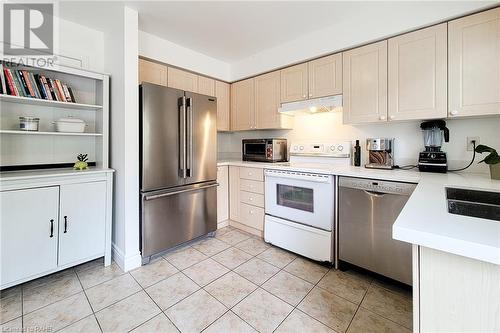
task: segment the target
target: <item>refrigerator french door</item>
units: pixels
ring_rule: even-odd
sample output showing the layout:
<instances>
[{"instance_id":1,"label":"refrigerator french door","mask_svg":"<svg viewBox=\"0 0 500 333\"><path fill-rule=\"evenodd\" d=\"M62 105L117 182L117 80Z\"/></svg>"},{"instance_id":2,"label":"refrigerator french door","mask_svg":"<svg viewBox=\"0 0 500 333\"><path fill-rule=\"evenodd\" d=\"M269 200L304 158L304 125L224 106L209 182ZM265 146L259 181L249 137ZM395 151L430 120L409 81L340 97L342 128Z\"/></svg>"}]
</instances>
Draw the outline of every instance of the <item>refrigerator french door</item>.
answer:
<instances>
[{"instance_id":1,"label":"refrigerator french door","mask_svg":"<svg viewBox=\"0 0 500 333\"><path fill-rule=\"evenodd\" d=\"M143 261L147 261L153 255L200 236L216 230L216 99L212 97L147 83L140 85L140 150L141 250Z\"/></svg>"}]
</instances>

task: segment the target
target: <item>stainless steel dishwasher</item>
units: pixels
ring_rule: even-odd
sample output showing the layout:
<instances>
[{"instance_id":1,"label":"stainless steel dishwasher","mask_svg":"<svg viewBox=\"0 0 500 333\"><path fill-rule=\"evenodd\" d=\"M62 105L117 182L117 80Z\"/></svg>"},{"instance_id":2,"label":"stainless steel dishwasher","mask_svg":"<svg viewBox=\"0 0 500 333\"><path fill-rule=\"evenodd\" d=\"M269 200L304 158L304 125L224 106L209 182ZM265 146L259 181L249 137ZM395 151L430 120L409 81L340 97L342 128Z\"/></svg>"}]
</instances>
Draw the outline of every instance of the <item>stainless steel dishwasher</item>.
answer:
<instances>
[{"instance_id":1,"label":"stainless steel dishwasher","mask_svg":"<svg viewBox=\"0 0 500 333\"><path fill-rule=\"evenodd\" d=\"M346 177L340 177L339 186L339 224L338 228L339 246L339 259L409 285L412 285L412 269L411 244L392 239L392 226L409 197L415 188L417 184Z\"/></svg>"}]
</instances>

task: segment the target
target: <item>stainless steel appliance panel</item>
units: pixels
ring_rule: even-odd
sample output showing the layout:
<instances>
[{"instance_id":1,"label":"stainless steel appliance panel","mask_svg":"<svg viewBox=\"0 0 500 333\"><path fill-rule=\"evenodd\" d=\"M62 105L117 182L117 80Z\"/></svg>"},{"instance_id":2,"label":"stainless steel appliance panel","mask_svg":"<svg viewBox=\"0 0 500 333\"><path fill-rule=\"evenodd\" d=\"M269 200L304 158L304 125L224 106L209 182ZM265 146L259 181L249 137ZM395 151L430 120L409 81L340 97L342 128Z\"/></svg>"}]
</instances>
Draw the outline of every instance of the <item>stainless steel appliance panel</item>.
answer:
<instances>
[{"instance_id":1,"label":"stainless steel appliance panel","mask_svg":"<svg viewBox=\"0 0 500 333\"><path fill-rule=\"evenodd\" d=\"M186 165L188 177L186 183L197 183L216 179L217 175L217 169L216 165L217 161L217 134L216 125L217 111L216 98L198 94L186 92L187 116L187 158Z\"/></svg>"},{"instance_id":2,"label":"stainless steel appliance panel","mask_svg":"<svg viewBox=\"0 0 500 333\"><path fill-rule=\"evenodd\" d=\"M216 202L217 196L216 194L217 182L208 183L179 187L174 189L163 191L156 191L145 194L142 194L142 254L143 258L158 253L182 243L216 230L217 224Z\"/></svg>"},{"instance_id":3,"label":"stainless steel appliance panel","mask_svg":"<svg viewBox=\"0 0 500 333\"><path fill-rule=\"evenodd\" d=\"M339 259L410 285L412 284L412 269L411 244L392 239L392 226L415 187L415 184L380 181L376 180L341 177L339 184Z\"/></svg>"},{"instance_id":4,"label":"stainless steel appliance panel","mask_svg":"<svg viewBox=\"0 0 500 333\"><path fill-rule=\"evenodd\" d=\"M181 164L184 152L182 148L183 140L182 132L183 111L179 104L184 95L184 91L165 87L153 84L145 83L140 86L140 97L141 113L140 117L141 129L141 148L142 152L141 169L141 191L147 191L170 187L183 185L186 181L181 177Z\"/></svg>"}]
</instances>

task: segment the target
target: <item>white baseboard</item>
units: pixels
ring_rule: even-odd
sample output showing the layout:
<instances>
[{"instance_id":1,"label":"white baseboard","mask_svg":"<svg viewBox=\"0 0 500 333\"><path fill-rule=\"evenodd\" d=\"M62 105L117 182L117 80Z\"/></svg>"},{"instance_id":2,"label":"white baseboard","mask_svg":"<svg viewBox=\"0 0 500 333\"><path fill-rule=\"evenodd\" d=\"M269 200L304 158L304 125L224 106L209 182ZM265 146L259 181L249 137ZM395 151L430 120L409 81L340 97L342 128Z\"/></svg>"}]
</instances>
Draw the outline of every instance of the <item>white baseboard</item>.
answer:
<instances>
[{"instance_id":1,"label":"white baseboard","mask_svg":"<svg viewBox=\"0 0 500 333\"><path fill-rule=\"evenodd\" d=\"M224 227L229 226L229 220L225 220L225 221L218 222L217 225L217 229L220 229Z\"/></svg>"},{"instance_id":2,"label":"white baseboard","mask_svg":"<svg viewBox=\"0 0 500 333\"><path fill-rule=\"evenodd\" d=\"M125 256L121 250L113 243L112 246L112 257L113 259L122 270L126 272L139 267L142 265L142 259L140 253L135 254L131 256L125 257Z\"/></svg>"}]
</instances>

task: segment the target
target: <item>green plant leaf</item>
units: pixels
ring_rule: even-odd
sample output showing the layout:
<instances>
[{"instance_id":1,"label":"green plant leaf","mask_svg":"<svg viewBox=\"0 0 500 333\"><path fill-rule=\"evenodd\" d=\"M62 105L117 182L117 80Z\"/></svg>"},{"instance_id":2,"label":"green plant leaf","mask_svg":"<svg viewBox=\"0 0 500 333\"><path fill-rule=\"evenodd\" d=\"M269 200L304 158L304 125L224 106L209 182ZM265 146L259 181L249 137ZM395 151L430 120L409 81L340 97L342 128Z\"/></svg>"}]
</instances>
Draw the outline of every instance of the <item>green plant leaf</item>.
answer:
<instances>
[{"instance_id":1,"label":"green plant leaf","mask_svg":"<svg viewBox=\"0 0 500 333\"><path fill-rule=\"evenodd\" d=\"M487 164L492 165L500 163L500 156L495 152L496 153L492 153L485 158L484 161Z\"/></svg>"},{"instance_id":2,"label":"green plant leaf","mask_svg":"<svg viewBox=\"0 0 500 333\"><path fill-rule=\"evenodd\" d=\"M485 145L478 145L475 149L476 152L479 153L489 152L492 153L496 153L496 151L495 149Z\"/></svg>"}]
</instances>

